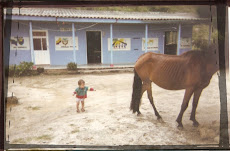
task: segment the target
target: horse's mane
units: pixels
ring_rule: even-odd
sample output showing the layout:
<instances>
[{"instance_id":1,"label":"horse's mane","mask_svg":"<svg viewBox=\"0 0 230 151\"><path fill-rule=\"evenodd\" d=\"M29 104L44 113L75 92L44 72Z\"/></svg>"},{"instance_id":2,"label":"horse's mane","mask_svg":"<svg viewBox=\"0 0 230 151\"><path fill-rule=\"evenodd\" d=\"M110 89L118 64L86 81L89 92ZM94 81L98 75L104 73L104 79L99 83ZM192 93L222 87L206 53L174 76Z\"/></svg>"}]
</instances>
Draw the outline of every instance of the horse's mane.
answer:
<instances>
[{"instance_id":1,"label":"horse's mane","mask_svg":"<svg viewBox=\"0 0 230 151\"><path fill-rule=\"evenodd\" d=\"M189 62L198 63L200 64L201 62L205 61L206 58L205 55L206 52L201 50L191 50L186 52L185 51L182 55L181 53L181 57L183 57L187 58L187 59Z\"/></svg>"},{"instance_id":2,"label":"horse's mane","mask_svg":"<svg viewBox=\"0 0 230 151\"><path fill-rule=\"evenodd\" d=\"M141 55L140 55L136 61L136 62L143 56L147 54L145 53ZM153 53L151 52L146 52L149 53Z\"/></svg>"},{"instance_id":3,"label":"horse's mane","mask_svg":"<svg viewBox=\"0 0 230 151\"><path fill-rule=\"evenodd\" d=\"M190 50L188 51L187 51L183 53L180 55L178 56L183 57L184 57L188 60L192 60L196 62L197 61L205 60L206 56L205 58L205 54L208 52L205 50ZM139 56L137 60L138 60L142 57L146 55L146 53L142 54L141 56ZM179 57L176 55L169 55L167 56L174 57ZM153 52L149 52L147 53L151 53ZM158 54L161 55L163 54Z\"/></svg>"},{"instance_id":4,"label":"horse's mane","mask_svg":"<svg viewBox=\"0 0 230 151\"><path fill-rule=\"evenodd\" d=\"M181 54L181 56L187 57L192 56L199 56L197 55L202 56L205 54L205 51L199 50L189 50L191 51L187 51Z\"/></svg>"}]
</instances>

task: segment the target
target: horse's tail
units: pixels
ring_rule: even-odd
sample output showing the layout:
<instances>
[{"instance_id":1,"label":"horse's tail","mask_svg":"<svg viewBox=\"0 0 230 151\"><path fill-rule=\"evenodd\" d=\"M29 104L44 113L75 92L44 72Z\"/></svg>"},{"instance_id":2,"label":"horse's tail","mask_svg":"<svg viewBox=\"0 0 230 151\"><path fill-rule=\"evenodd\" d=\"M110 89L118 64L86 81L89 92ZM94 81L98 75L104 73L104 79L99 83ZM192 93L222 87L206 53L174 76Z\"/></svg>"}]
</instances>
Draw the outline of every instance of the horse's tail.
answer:
<instances>
[{"instance_id":1,"label":"horse's tail","mask_svg":"<svg viewBox=\"0 0 230 151\"><path fill-rule=\"evenodd\" d=\"M140 110L139 109L139 108L141 100L141 95L142 85L142 81L139 76L135 70L134 68L134 76L133 87L132 98L130 106L130 110L134 111L132 112L134 113Z\"/></svg>"}]
</instances>

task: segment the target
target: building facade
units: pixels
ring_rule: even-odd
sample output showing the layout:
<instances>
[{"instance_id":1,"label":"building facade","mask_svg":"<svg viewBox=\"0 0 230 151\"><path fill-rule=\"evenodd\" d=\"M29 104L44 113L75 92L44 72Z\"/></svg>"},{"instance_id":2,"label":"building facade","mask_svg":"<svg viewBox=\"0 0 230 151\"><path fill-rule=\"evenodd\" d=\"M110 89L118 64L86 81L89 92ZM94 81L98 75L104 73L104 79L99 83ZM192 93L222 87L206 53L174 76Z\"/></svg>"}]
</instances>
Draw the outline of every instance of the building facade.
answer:
<instances>
[{"instance_id":1,"label":"building facade","mask_svg":"<svg viewBox=\"0 0 230 151\"><path fill-rule=\"evenodd\" d=\"M134 64L140 55L149 51L158 53L179 55L184 52L192 49L192 31L193 25L203 23L209 23L206 19L199 18L190 14L177 14L155 13L139 13L84 11L69 9L37 9L24 8L19 11L18 9L13 9L11 14L6 14L5 18L12 20L11 28L10 49L10 64L18 64L23 61L32 62L37 65L66 65L70 62L75 62L80 65L91 64Z\"/></svg>"}]
</instances>

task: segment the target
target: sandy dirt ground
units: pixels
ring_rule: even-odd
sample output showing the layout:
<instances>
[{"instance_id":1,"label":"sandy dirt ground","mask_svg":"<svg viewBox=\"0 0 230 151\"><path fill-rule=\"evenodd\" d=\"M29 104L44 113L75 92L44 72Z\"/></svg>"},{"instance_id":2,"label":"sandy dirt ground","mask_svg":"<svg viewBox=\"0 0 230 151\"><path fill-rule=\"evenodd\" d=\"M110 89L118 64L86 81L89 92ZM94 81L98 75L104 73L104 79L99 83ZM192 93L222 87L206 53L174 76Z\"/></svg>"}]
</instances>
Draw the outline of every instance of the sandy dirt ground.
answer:
<instances>
[{"instance_id":1,"label":"sandy dirt ground","mask_svg":"<svg viewBox=\"0 0 230 151\"><path fill-rule=\"evenodd\" d=\"M164 121L158 121L155 115L145 92L140 110L143 114L138 117L129 110L132 91L133 73L126 73L122 74L83 75L82 75L60 75L50 76L44 75L31 77L15 78L15 83L12 83L13 79L9 77L9 87L8 91L11 96L12 91L19 99L19 104L7 108L6 136L9 136L10 143L43 144L53 144L94 145L174 145L209 144L217 144L219 140L219 116L220 108L218 78L215 73L209 86L202 93L198 107L196 117L200 124L198 128L194 127L189 119L192 105L191 100L183 118L184 130L178 129L175 121L178 115L185 90L175 91L164 90L153 83L153 95L156 106ZM92 87L97 90L88 92L88 97L85 102L85 106L86 112L77 114L75 98L71 95L77 86L78 79L84 79L86 82L86 86ZM228 99L230 95L228 91Z\"/></svg>"}]
</instances>

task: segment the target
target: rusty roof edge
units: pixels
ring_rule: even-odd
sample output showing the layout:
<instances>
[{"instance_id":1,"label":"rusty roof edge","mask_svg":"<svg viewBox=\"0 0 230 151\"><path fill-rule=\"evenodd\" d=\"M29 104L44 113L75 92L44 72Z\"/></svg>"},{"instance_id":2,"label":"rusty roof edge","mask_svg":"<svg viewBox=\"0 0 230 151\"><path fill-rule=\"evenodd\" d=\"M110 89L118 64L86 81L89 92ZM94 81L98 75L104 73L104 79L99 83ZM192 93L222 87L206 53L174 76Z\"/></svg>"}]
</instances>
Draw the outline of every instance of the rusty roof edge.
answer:
<instances>
[{"instance_id":1,"label":"rusty roof edge","mask_svg":"<svg viewBox=\"0 0 230 151\"><path fill-rule=\"evenodd\" d=\"M22 8L20 11L20 15L19 13L19 9L17 8L13 8L11 14L7 13L5 8L4 10L4 14L14 15L29 16L51 17L56 17L63 18L67 17L76 18L85 18L106 19L118 19L143 20L208 20L208 18L200 18L196 15L187 13L179 13L151 12L131 12L111 11L90 11L86 10L66 9L55 9L34 8ZM145 16L145 17L142 16L146 15Z\"/></svg>"}]
</instances>

